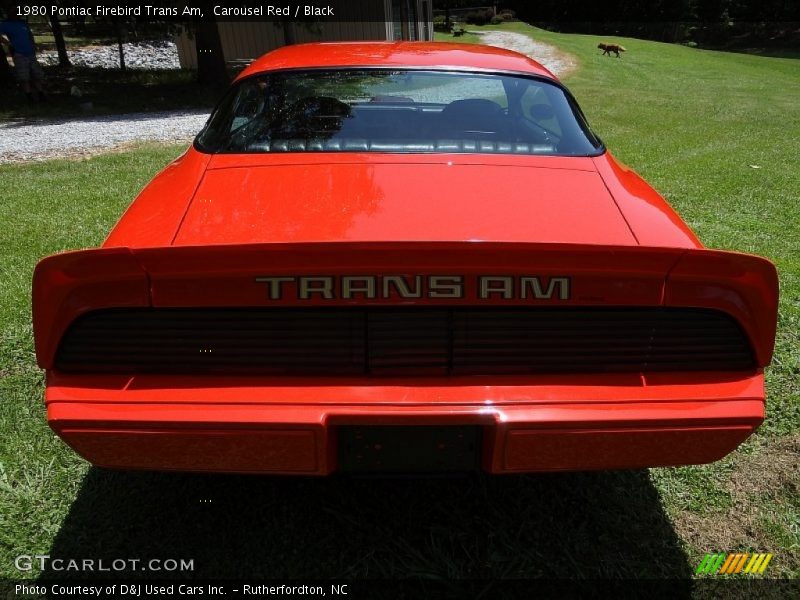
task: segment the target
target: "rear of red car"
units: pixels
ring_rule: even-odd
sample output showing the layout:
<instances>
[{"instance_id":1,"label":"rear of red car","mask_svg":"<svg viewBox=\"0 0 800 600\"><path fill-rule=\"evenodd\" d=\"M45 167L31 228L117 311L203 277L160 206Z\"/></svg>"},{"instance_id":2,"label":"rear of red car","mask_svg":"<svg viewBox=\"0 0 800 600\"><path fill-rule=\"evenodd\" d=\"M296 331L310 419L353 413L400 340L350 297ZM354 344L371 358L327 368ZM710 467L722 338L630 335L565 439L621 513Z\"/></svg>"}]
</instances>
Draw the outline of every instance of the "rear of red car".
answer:
<instances>
[{"instance_id":1,"label":"rear of red car","mask_svg":"<svg viewBox=\"0 0 800 600\"><path fill-rule=\"evenodd\" d=\"M350 470L481 466L494 473L572 469L607 469L709 462L728 454L761 423L764 413L763 368L769 364L774 334L776 282L773 267L760 258L709 251L526 244L364 244L196 247L142 250L108 249L65 254L42 261L35 276L34 301L37 353L46 372L49 422L75 450L96 464L110 467L311 474L328 474L345 463Z\"/></svg>"},{"instance_id":2,"label":"rear of red car","mask_svg":"<svg viewBox=\"0 0 800 600\"><path fill-rule=\"evenodd\" d=\"M648 467L713 462L736 448L764 419L764 368L770 364L775 334L778 290L775 268L763 258L705 249L662 199L637 176L616 163L588 129L571 96L531 60L506 51L431 44L297 46L273 53L247 71L190 150L152 181L120 221L103 248L51 256L38 264L32 290L37 359L47 374L46 399L49 424L73 449L96 465L119 468L322 475L340 472L483 469L495 473Z\"/></svg>"}]
</instances>

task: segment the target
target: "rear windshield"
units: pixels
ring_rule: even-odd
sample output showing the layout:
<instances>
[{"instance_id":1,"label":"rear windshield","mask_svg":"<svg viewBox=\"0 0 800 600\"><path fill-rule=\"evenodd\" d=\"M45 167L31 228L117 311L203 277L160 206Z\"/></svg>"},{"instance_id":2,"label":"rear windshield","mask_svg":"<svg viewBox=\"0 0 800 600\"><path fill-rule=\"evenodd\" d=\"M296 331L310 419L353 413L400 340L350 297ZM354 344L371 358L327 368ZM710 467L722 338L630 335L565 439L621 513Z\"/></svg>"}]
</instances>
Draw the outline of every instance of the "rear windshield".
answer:
<instances>
[{"instance_id":1,"label":"rear windshield","mask_svg":"<svg viewBox=\"0 0 800 600\"><path fill-rule=\"evenodd\" d=\"M597 154L602 148L601 142L591 131L573 99L559 86L542 79L521 76L435 71L363 69L276 72L250 77L233 87L217 108L196 141L199 150L214 153L341 152L448 152L587 156Z\"/></svg>"}]
</instances>

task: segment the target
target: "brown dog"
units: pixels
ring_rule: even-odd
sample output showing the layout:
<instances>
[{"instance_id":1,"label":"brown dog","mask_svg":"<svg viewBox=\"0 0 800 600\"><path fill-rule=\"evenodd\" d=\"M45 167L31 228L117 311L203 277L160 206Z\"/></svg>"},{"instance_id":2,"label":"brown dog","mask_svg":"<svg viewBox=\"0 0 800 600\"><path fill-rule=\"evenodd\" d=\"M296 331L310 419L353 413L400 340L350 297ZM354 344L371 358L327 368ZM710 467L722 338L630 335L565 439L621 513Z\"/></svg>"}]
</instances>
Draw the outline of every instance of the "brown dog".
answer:
<instances>
[{"instance_id":1,"label":"brown dog","mask_svg":"<svg viewBox=\"0 0 800 600\"><path fill-rule=\"evenodd\" d=\"M620 52L626 52L626 49L622 46L618 44L610 44L600 43L597 47L603 51L603 55L607 54L610 56L612 52L616 54L617 58L621 57L620 56Z\"/></svg>"}]
</instances>

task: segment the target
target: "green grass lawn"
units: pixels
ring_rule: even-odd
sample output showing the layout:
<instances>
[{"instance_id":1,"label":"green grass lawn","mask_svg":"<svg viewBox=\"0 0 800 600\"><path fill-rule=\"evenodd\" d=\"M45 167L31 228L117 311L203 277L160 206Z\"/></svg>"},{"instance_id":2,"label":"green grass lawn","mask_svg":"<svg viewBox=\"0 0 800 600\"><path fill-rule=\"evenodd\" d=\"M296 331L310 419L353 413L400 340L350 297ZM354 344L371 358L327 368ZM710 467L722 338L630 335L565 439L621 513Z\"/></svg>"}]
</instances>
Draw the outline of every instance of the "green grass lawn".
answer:
<instances>
[{"instance_id":1,"label":"green grass lawn","mask_svg":"<svg viewBox=\"0 0 800 600\"><path fill-rule=\"evenodd\" d=\"M13 556L40 553L66 557L190 558L201 576L335 577L360 576L483 577L575 576L690 577L705 552L762 551L776 554L766 574L795 577L800 574L798 464L800 413L800 220L797 140L800 136L800 64L795 60L712 52L630 39L620 40L629 51L620 59L599 56L596 37L551 34L516 23L501 28L529 34L576 56L580 66L567 80L592 124L611 149L662 192L709 246L762 254L777 262L781 278L780 326L775 362L768 372L768 418L761 430L729 458L708 466L628 472L566 474L501 478L368 480L335 478L323 480L107 472L89 467L53 435L45 424L41 375L34 362L30 324L30 278L36 261L48 253L98 244L140 187L180 149L173 146L149 146L81 161L60 161L0 167L2 187L0 252L0 395L0 574L14 577Z\"/></svg>"}]
</instances>

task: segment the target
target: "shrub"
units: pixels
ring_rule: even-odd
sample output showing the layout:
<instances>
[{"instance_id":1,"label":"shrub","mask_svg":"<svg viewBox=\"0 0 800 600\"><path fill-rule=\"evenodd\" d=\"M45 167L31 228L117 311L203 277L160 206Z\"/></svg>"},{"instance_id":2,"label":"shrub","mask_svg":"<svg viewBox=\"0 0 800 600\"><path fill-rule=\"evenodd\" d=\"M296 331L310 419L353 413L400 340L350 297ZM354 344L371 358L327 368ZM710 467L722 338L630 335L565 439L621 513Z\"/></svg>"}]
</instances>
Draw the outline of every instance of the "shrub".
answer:
<instances>
[{"instance_id":1,"label":"shrub","mask_svg":"<svg viewBox=\"0 0 800 600\"><path fill-rule=\"evenodd\" d=\"M434 31L443 32L449 32L452 27L452 23L448 28L446 21L446 17L443 15L438 15L433 18L433 25Z\"/></svg>"},{"instance_id":2,"label":"shrub","mask_svg":"<svg viewBox=\"0 0 800 600\"><path fill-rule=\"evenodd\" d=\"M482 26L490 23L494 15L493 9L486 9L484 10L480 10L472 11L466 14L465 19L466 23Z\"/></svg>"}]
</instances>

